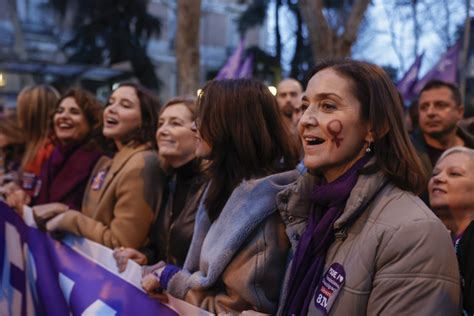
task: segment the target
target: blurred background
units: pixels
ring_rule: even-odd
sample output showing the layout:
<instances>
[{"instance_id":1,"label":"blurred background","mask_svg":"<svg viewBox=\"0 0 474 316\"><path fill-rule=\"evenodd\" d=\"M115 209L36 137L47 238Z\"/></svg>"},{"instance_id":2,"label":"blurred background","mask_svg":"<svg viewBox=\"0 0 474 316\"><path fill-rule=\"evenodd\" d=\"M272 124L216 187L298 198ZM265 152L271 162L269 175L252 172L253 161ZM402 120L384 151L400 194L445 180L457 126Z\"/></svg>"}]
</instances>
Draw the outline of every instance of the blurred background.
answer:
<instances>
[{"instance_id":1,"label":"blurred background","mask_svg":"<svg viewBox=\"0 0 474 316\"><path fill-rule=\"evenodd\" d=\"M305 83L306 74L319 59L330 57L351 57L368 61L382 66L396 83L405 76L417 59L423 57L416 74L420 79L434 67L440 67L440 61L449 49L456 45L456 81L465 92L467 116L473 116L474 92L474 55L472 50L471 17L471 0L196 0L0 0L0 110L7 111L15 106L16 95L24 86L35 83L50 83L63 92L71 86L82 86L104 100L117 83L128 80L136 80L153 90L164 100L177 95L196 95L196 91L208 80L215 78L222 68L237 57L242 66L245 60L251 76L273 87L284 77L293 77Z\"/></svg>"}]
</instances>

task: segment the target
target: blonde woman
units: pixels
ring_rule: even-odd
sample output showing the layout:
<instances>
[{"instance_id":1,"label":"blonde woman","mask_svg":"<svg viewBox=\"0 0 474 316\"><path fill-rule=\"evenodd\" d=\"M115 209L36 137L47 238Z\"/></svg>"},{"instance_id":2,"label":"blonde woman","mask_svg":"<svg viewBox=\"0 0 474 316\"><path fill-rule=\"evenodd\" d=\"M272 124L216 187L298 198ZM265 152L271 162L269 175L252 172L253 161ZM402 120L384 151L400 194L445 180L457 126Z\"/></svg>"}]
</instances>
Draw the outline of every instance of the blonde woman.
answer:
<instances>
[{"instance_id":1,"label":"blonde woman","mask_svg":"<svg viewBox=\"0 0 474 316\"><path fill-rule=\"evenodd\" d=\"M474 311L474 194L474 150L465 147L455 146L445 151L438 160L434 167L428 188L431 206L434 211L450 231L452 239L457 255L459 263L459 267L462 279L463 306L466 315L472 315Z\"/></svg>"},{"instance_id":2,"label":"blonde woman","mask_svg":"<svg viewBox=\"0 0 474 316\"><path fill-rule=\"evenodd\" d=\"M21 185L23 189L33 196L35 192L36 187L43 163L47 160L53 151L54 147L49 138L51 131L51 121L55 108L60 96L56 89L48 85L37 85L24 88L17 97L17 109L19 125L25 138L25 152L21 164L22 177L21 178Z\"/></svg>"}]
</instances>

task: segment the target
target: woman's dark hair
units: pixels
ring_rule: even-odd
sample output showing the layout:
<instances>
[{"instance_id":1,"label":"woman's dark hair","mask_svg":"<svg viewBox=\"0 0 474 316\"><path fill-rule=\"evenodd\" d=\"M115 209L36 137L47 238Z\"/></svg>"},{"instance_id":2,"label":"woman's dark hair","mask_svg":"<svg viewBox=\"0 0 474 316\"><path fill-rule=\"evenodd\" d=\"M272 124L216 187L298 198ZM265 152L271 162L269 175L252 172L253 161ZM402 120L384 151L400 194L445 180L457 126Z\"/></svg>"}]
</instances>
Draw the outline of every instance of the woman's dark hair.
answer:
<instances>
[{"instance_id":1,"label":"woman's dark hair","mask_svg":"<svg viewBox=\"0 0 474 316\"><path fill-rule=\"evenodd\" d=\"M298 161L298 149L290 139L290 133L280 113L276 100L267 87L258 81L246 79L211 81L205 85L198 99L199 112L197 126L202 138L212 146L209 164L207 170L211 182L206 198L204 202L211 220L215 220L219 215L227 200L234 189L242 180L261 177L277 172L294 168Z\"/></svg>"},{"instance_id":2,"label":"woman's dark hair","mask_svg":"<svg viewBox=\"0 0 474 316\"><path fill-rule=\"evenodd\" d=\"M141 117L142 121L141 126L122 141L125 144L132 142L136 144L149 144L153 149L157 149L155 134L157 129L158 115L160 104L156 96L149 90L137 83L131 82L127 82L123 83L120 83L117 89L123 87L133 87L140 102Z\"/></svg>"},{"instance_id":3,"label":"woman's dark hair","mask_svg":"<svg viewBox=\"0 0 474 316\"><path fill-rule=\"evenodd\" d=\"M73 98L83 113L90 130L90 132L85 136L85 140L88 144L88 146L97 148L101 147L106 143L102 133L102 127L103 123L102 118L103 106L96 98L94 95L80 88L72 88L60 97L56 104L54 116L61 102L67 98ZM54 133L54 119L51 119L51 129L52 133L51 137L52 141L57 143L58 141Z\"/></svg>"},{"instance_id":4,"label":"woman's dark hair","mask_svg":"<svg viewBox=\"0 0 474 316\"><path fill-rule=\"evenodd\" d=\"M413 192L417 194L425 190L427 181L427 171L423 166L417 153L409 138L403 116L402 107L397 89L383 69L375 65L365 62L346 59L324 61L318 64L312 73L311 77L320 71L329 68L334 70L340 75L350 79L353 94L361 104L361 119L369 124L375 141L371 147L376 159L374 164L365 168L364 173L374 173L380 170L399 188Z\"/></svg>"}]
</instances>

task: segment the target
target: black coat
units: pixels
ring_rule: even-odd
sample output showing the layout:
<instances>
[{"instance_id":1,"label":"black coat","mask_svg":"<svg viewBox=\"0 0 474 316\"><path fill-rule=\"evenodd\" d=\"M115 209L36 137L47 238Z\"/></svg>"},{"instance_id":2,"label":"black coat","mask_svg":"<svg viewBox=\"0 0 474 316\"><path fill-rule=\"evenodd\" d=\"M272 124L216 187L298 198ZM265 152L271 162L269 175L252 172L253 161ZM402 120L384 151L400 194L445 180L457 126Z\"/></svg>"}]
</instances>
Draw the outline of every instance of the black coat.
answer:
<instances>
[{"instance_id":1,"label":"black coat","mask_svg":"<svg viewBox=\"0 0 474 316\"><path fill-rule=\"evenodd\" d=\"M474 220L467 228L464 233L458 245L457 253L462 281L463 305L463 309L468 312L469 316L474 314Z\"/></svg>"}]
</instances>

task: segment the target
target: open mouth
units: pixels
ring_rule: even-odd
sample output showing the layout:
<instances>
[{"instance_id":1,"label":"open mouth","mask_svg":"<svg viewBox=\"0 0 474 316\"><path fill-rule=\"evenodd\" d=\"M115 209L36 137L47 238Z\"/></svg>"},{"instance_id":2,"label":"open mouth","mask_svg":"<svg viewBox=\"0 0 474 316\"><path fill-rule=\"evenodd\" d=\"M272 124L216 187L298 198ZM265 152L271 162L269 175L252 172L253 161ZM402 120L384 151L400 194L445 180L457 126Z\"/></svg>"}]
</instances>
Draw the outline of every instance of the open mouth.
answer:
<instances>
[{"instance_id":1,"label":"open mouth","mask_svg":"<svg viewBox=\"0 0 474 316\"><path fill-rule=\"evenodd\" d=\"M62 122L56 125L61 129L70 129L74 127L74 125L69 123Z\"/></svg>"},{"instance_id":2,"label":"open mouth","mask_svg":"<svg viewBox=\"0 0 474 316\"><path fill-rule=\"evenodd\" d=\"M447 192L443 190L438 188L433 188L432 191L433 194L440 194L445 193Z\"/></svg>"},{"instance_id":3,"label":"open mouth","mask_svg":"<svg viewBox=\"0 0 474 316\"><path fill-rule=\"evenodd\" d=\"M159 146L160 144L162 145L173 144L176 142L172 140L167 140L169 139L165 140L162 139L158 141Z\"/></svg>"},{"instance_id":4,"label":"open mouth","mask_svg":"<svg viewBox=\"0 0 474 316\"><path fill-rule=\"evenodd\" d=\"M304 137L304 141L309 145L318 145L324 143L325 141L324 139L317 137Z\"/></svg>"},{"instance_id":5,"label":"open mouth","mask_svg":"<svg viewBox=\"0 0 474 316\"><path fill-rule=\"evenodd\" d=\"M118 124L118 120L114 118L110 117L108 117L107 119L106 117L105 123L108 125L114 125Z\"/></svg>"}]
</instances>

